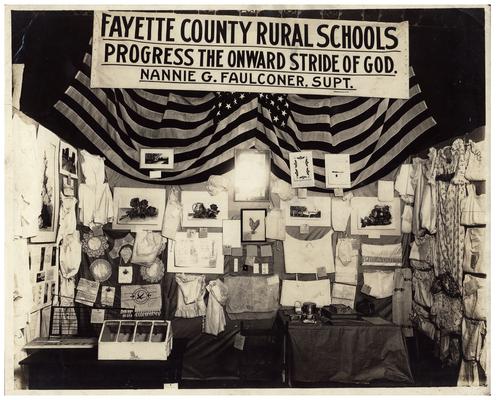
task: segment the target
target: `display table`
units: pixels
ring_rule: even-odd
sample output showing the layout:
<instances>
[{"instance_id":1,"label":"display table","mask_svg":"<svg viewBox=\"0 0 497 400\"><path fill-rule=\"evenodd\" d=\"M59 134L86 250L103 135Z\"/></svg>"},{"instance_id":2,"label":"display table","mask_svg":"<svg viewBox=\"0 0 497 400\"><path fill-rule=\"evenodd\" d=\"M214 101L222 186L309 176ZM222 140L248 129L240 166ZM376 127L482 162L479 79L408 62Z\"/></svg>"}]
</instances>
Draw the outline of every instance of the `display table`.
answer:
<instances>
[{"instance_id":1,"label":"display table","mask_svg":"<svg viewBox=\"0 0 497 400\"><path fill-rule=\"evenodd\" d=\"M143 361L97 360L97 349L68 349L58 350L50 349L38 350L20 362L21 366L27 369L29 389L158 389L162 389L165 383L176 383L180 380L182 355L186 342L174 340L172 353L166 361Z\"/></svg>"},{"instance_id":2,"label":"display table","mask_svg":"<svg viewBox=\"0 0 497 400\"><path fill-rule=\"evenodd\" d=\"M288 316L280 310L279 318L283 323L286 333L285 347L287 376L290 384L294 382L304 382L368 383L376 380L409 383L413 382L405 339L400 328L386 321L382 324L376 324L360 319L350 319L334 320L331 325L319 322L315 324L305 324L300 321L290 321Z\"/></svg>"}]
</instances>

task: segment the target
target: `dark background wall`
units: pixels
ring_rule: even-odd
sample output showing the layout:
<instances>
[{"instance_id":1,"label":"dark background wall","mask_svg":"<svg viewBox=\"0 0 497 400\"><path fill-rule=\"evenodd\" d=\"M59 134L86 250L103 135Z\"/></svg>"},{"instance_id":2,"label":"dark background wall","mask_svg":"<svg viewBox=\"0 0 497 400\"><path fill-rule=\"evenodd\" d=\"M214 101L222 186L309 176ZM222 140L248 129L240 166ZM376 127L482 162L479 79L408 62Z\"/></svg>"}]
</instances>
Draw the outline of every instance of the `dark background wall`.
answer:
<instances>
[{"instance_id":1,"label":"dark background wall","mask_svg":"<svg viewBox=\"0 0 497 400\"><path fill-rule=\"evenodd\" d=\"M461 9L441 9L299 10L216 11L199 11L205 13L255 15L278 17L286 16L308 18L319 18L392 22L409 21L410 61L432 114L438 124L433 136L425 147L465 134L485 124L485 46L484 13L483 8ZM21 104L21 109L39 122L53 128L55 122L52 106L67 87L75 73L91 38L93 13L89 11L46 12L12 11L12 55L14 63L26 63Z\"/></svg>"}]
</instances>

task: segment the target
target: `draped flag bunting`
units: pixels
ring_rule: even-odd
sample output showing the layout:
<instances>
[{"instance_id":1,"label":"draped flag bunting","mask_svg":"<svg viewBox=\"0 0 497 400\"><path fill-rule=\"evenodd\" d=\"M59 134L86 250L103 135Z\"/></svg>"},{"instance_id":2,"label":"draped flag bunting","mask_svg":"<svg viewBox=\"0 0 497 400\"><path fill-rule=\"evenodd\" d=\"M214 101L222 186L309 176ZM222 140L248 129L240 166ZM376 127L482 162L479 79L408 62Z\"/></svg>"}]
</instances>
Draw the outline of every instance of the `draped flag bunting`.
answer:
<instances>
[{"instance_id":1,"label":"draped flag bunting","mask_svg":"<svg viewBox=\"0 0 497 400\"><path fill-rule=\"evenodd\" d=\"M356 188L380 178L402 163L416 144L426 138L435 122L429 113L412 70L410 72L410 98L406 100L357 97L238 93L214 92L190 92L158 90L106 89L90 88L90 74L91 56L89 52L85 55L81 68L64 94L54 107L83 135L98 148L110 167L131 178L163 184L181 184L205 181L212 174L228 170L233 166L234 150L251 148L268 149L272 152L272 173L290 183L288 152L313 150L316 190L325 190L324 155L328 153L350 153L352 188ZM162 179L150 179L147 171L139 169L139 150L151 147L174 148L174 169L162 172Z\"/></svg>"}]
</instances>

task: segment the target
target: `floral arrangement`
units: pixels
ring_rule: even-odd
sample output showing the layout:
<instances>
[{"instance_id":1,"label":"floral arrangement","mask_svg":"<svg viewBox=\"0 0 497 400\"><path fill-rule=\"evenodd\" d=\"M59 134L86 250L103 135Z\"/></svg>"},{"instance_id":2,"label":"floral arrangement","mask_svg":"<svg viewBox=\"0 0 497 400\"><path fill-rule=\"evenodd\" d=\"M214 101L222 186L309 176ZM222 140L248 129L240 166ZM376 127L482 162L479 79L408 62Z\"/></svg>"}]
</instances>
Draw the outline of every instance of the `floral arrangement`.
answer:
<instances>
[{"instance_id":1,"label":"floral arrangement","mask_svg":"<svg viewBox=\"0 0 497 400\"><path fill-rule=\"evenodd\" d=\"M120 220L127 218L132 219L130 220L141 218L139 219L144 219L148 217L154 217L158 215L158 211L156 207L150 206L148 204L148 200L145 199L141 200L137 197L131 199L130 202L131 209L126 211L125 215L121 216Z\"/></svg>"}]
</instances>

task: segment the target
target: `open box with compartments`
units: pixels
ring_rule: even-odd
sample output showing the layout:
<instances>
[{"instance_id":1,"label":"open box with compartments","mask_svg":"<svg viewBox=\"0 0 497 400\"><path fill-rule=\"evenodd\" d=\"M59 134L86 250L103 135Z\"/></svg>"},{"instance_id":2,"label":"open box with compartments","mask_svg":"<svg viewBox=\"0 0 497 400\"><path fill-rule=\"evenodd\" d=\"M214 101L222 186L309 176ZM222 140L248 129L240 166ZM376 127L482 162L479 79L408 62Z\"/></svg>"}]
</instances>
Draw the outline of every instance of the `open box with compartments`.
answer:
<instances>
[{"instance_id":1,"label":"open box with compartments","mask_svg":"<svg viewBox=\"0 0 497 400\"><path fill-rule=\"evenodd\" d=\"M98 360L167 360L172 348L172 331L170 321L150 320L106 320L102 326L98 343Z\"/></svg>"}]
</instances>

